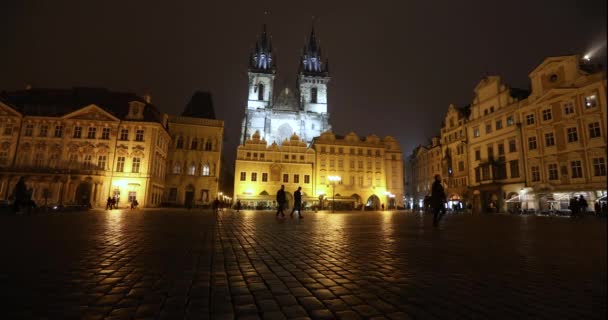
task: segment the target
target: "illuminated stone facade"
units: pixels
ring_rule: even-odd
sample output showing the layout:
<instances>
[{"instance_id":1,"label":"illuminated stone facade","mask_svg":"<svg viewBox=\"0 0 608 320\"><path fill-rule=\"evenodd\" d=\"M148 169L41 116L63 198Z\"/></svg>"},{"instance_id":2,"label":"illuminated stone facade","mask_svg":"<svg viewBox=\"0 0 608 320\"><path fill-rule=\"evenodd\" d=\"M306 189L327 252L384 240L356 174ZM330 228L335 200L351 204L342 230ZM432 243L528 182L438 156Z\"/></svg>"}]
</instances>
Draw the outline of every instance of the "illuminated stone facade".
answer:
<instances>
[{"instance_id":1,"label":"illuminated stone facade","mask_svg":"<svg viewBox=\"0 0 608 320\"><path fill-rule=\"evenodd\" d=\"M525 105L519 109L521 119L524 145L524 156L527 161L525 174L528 188L521 194L523 207L544 210L559 210L568 208L569 199L575 195L584 195L592 206L593 200L605 194L607 181L606 164L606 123L607 115L605 74L587 64L580 64L577 56L549 57L529 74L532 85L532 91Z\"/></svg>"},{"instance_id":2,"label":"illuminated stone facade","mask_svg":"<svg viewBox=\"0 0 608 320\"><path fill-rule=\"evenodd\" d=\"M315 151L307 146L307 144L294 134L280 145L273 143L269 146L257 131L253 136L238 147L235 169L234 194L235 200L240 200L244 208L263 209L274 208L276 204L276 193L284 184L289 207L293 206L293 193L298 187L302 187L302 196L306 208L315 205L318 200L314 195L314 175Z\"/></svg>"},{"instance_id":3,"label":"illuminated stone facade","mask_svg":"<svg viewBox=\"0 0 608 320\"><path fill-rule=\"evenodd\" d=\"M217 196L223 133L223 121L216 120L208 94L197 92L181 116L169 116L160 112L150 102L150 97L141 98L131 93L122 93L93 88L78 88L65 90L34 89L4 93L0 97L0 199L9 199L19 178L26 177L26 184L32 191L32 199L39 205L89 205L104 208L108 197L116 197L119 207L127 207L135 198L141 207L156 207L166 204L183 206L189 204L197 206L206 205ZM200 97L209 99L209 103L197 103Z\"/></svg>"},{"instance_id":4,"label":"illuminated stone facade","mask_svg":"<svg viewBox=\"0 0 608 320\"><path fill-rule=\"evenodd\" d=\"M408 179L414 202L420 201L435 173L442 173L448 194L458 194L477 211L507 211L523 209L548 210L562 210L567 208L568 199L576 195L585 195L591 207L594 200L606 195L606 77L601 68L580 60L578 56L549 57L530 73L532 92L511 88L504 84L498 76L485 76L475 88L475 96L465 118L460 110L450 105L441 130L442 166L440 172L436 172L432 158L428 154L431 146L417 148L410 157L412 177ZM460 175L458 168L461 157L467 160L462 164L469 176ZM465 149L459 154L458 147L463 145ZM465 186L458 183L465 180ZM464 129L464 137L459 133Z\"/></svg>"},{"instance_id":5,"label":"illuminated stone facade","mask_svg":"<svg viewBox=\"0 0 608 320\"><path fill-rule=\"evenodd\" d=\"M468 172L467 133L466 126L470 112L470 105L463 108L457 108L452 103L449 107L443 122L440 139L442 152L442 171L441 175L446 186L446 195L449 201L448 205L453 208L462 208L468 196L468 184L469 170Z\"/></svg>"},{"instance_id":6,"label":"illuminated stone facade","mask_svg":"<svg viewBox=\"0 0 608 320\"><path fill-rule=\"evenodd\" d=\"M257 133L243 145L238 146L236 165L234 195L243 205L254 208L274 208L276 193L281 185L285 185L289 204L293 201L293 193L298 187L302 187L303 199L306 203L306 207L329 208L334 201L334 184L329 180L328 176L339 176L342 181L335 183L335 201L340 209L368 208L380 209L383 203L387 209L403 206L403 160L398 142L390 136L381 139L374 135L361 139L353 132L343 137L337 136L330 132L326 132L313 140L312 149L295 134L289 141L285 141L280 146L274 143L269 146Z\"/></svg>"},{"instance_id":7,"label":"illuminated stone facade","mask_svg":"<svg viewBox=\"0 0 608 320\"><path fill-rule=\"evenodd\" d=\"M167 129L167 117L145 100L132 94L112 92L102 89L83 88L70 90L47 90L33 89L1 94L0 99L1 120L0 151L0 198L9 199L19 178L25 175L27 187L31 189L33 200L40 205L44 204L105 206L107 196L117 196L120 206L127 206L131 200L137 199L141 206L158 206L161 202L164 189L164 175L170 138Z\"/></svg>"},{"instance_id":8,"label":"illuminated stone facade","mask_svg":"<svg viewBox=\"0 0 608 320\"><path fill-rule=\"evenodd\" d=\"M327 64L322 62L321 51L313 29L310 36L309 41L302 54L296 89L287 87L275 90L276 59L272 50L272 44L265 28L256 43L255 50L250 59L248 74L248 98L241 130L241 145L255 132L259 132L260 136L269 145L273 143L281 144L295 134L310 144L313 138L330 129L327 95L327 86L330 79Z\"/></svg>"},{"instance_id":9,"label":"illuminated stone facade","mask_svg":"<svg viewBox=\"0 0 608 320\"><path fill-rule=\"evenodd\" d=\"M335 201L337 208L360 208L381 209L382 205L387 209L393 209L403 206L404 183L402 154L398 141L389 135L381 139L373 134L362 139L352 132L344 136L338 136L330 132L326 132L313 140L313 147L316 151L315 190L316 196L324 200L324 207ZM339 182L331 182L330 176L340 177Z\"/></svg>"},{"instance_id":10,"label":"illuminated stone facade","mask_svg":"<svg viewBox=\"0 0 608 320\"><path fill-rule=\"evenodd\" d=\"M168 171L166 177L166 202L173 205L186 206L207 206L218 196L218 187L224 124L222 120L208 119L195 117L175 116L169 116L169 130L172 137L172 142L169 149Z\"/></svg>"}]
</instances>

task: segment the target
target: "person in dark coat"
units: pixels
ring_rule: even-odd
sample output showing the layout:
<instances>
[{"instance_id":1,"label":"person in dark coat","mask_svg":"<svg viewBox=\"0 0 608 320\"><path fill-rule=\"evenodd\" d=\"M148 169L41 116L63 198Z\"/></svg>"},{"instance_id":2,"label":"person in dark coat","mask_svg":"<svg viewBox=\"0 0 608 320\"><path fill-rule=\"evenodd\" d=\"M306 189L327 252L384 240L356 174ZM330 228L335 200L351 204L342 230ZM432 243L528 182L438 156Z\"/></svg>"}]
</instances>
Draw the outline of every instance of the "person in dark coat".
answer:
<instances>
[{"instance_id":1,"label":"person in dark coat","mask_svg":"<svg viewBox=\"0 0 608 320\"><path fill-rule=\"evenodd\" d=\"M431 198L430 200L434 215L433 220L433 225L437 226L442 217L445 213L445 207L446 197L443 186L441 184L441 179L440 175L435 175L435 180L432 185L431 192Z\"/></svg>"},{"instance_id":2,"label":"person in dark coat","mask_svg":"<svg viewBox=\"0 0 608 320\"><path fill-rule=\"evenodd\" d=\"M301 211L302 200L301 197L301 187L298 187L297 191L294 192L294 205L293 209L290 214L290 217L293 217L294 212L297 210L298 212L298 216L299 218L303 218Z\"/></svg>"},{"instance_id":3,"label":"person in dark coat","mask_svg":"<svg viewBox=\"0 0 608 320\"><path fill-rule=\"evenodd\" d=\"M242 204L241 206L241 204L240 200L237 200L236 205L236 212L240 212Z\"/></svg>"},{"instance_id":4,"label":"person in dark coat","mask_svg":"<svg viewBox=\"0 0 608 320\"><path fill-rule=\"evenodd\" d=\"M219 211L219 206L220 202L219 199L216 198L212 203L212 208L214 213Z\"/></svg>"},{"instance_id":5,"label":"person in dark coat","mask_svg":"<svg viewBox=\"0 0 608 320\"><path fill-rule=\"evenodd\" d=\"M285 206L286 202L286 195L284 189L284 185L281 185L281 189L277 192L276 198L277 204L277 211L276 216L278 217L279 214L281 214L283 218L285 216L283 210Z\"/></svg>"},{"instance_id":6,"label":"person in dark coat","mask_svg":"<svg viewBox=\"0 0 608 320\"><path fill-rule=\"evenodd\" d=\"M569 204L569 208L571 211L571 217L576 217L578 213L579 208L578 207L578 200L576 196L572 198L571 197Z\"/></svg>"},{"instance_id":7,"label":"person in dark coat","mask_svg":"<svg viewBox=\"0 0 608 320\"><path fill-rule=\"evenodd\" d=\"M579 213L584 214L586 213L588 206L588 204L586 200L583 195L580 195L579 198L578 203Z\"/></svg>"},{"instance_id":8,"label":"person in dark coat","mask_svg":"<svg viewBox=\"0 0 608 320\"><path fill-rule=\"evenodd\" d=\"M113 198L109 197L108 196L106 206L106 210L112 209L112 199Z\"/></svg>"},{"instance_id":9,"label":"person in dark coat","mask_svg":"<svg viewBox=\"0 0 608 320\"><path fill-rule=\"evenodd\" d=\"M13 193L14 198L14 202L13 204L14 208L14 212L18 212L19 211L21 206L23 206L25 201L27 200L28 194L27 186L26 186L24 177L20 177L20 178L15 186Z\"/></svg>"}]
</instances>

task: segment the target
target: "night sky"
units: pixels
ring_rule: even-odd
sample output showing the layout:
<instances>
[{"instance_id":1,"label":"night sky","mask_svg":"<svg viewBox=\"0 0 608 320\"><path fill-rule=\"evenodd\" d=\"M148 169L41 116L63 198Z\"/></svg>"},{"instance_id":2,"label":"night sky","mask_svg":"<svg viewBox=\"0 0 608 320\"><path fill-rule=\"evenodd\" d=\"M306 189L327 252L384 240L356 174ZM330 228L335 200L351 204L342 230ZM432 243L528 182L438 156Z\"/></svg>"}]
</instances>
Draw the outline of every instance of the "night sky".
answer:
<instances>
[{"instance_id":1,"label":"night sky","mask_svg":"<svg viewBox=\"0 0 608 320\"><path fill-rule=\"evenodd\" d=\"M1 1L0 90L23 89L26 84L42 88L68 88L76 86L106 87L112 90L151 93L154 104L167 113L180 113L195 90L210 91L213 95L217 116L226 121L225 149L227 160L232 163L246 101L248 56L264 23L268 25L278 62L277 86L294 86L301 49L310 32L313 17L324 55L330 59L329 110L335 133L344 134L353 130L359 134L393 135L400 141L405 154L437 133L449 102L461 106L471 103L474 87L485 74L498 74L512 87L529 88L527 74L546 57L584 52L603 46L595 62L606 64L606 1L364 1L360 3L353 1L179 1L154 4L149 1L25 1Z\"/></svg>"}]
</instances>

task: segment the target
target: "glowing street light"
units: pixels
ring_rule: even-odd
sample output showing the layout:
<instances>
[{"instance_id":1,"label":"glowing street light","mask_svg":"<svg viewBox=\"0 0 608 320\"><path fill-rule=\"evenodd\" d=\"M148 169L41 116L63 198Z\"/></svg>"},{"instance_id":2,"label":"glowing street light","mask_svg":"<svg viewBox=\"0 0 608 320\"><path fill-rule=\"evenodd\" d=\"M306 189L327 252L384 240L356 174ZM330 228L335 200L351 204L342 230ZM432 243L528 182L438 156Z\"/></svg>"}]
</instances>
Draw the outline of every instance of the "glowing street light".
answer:
<instances>
[{"instance_id":1,"label":"glowing street light","mask_svg":"<svg viewBox=\"0 0 608 320\"><path fill-rule=\"evenodd\" d=\"M328 179L332 184L333 188L332 205L332 212L336 211L335 210L335 186L337 182L341 181L341 177L340 176L336 176L330 175L329 177L328 175Z\"/></svg>"}]
</instances>

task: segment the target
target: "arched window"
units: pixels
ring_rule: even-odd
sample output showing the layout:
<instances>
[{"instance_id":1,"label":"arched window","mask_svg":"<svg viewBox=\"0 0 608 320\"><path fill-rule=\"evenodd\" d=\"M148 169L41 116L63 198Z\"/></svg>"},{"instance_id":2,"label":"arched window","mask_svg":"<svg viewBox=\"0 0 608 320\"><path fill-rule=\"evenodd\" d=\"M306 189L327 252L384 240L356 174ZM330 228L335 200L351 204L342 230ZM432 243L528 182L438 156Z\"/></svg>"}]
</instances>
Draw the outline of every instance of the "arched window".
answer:
<instances>
[{"instance_id":1,"label":"arched window","mask_svg":"<svg viewBox=\"0 0 608 320\"><path fill-rule=\"evenodd\" d=\"M264 84L260 83L258 85L258 100L260 101L264 100Z\"/></svg>"},{"instance_id":2,"label":"arched window","mask_svg":"<svg viewBox=\"0 0 608 320\"><path fill-rule=\"evenodd\" d=\"M177 149L181 149L183 148L183 144L184 142L182 137L181 136L179 137L178 138L176 142L176 147Z\"/></svg>"},{"instance_id":3,"label":"arched window","mask_svg":"<svg viewBox=\"0 0 608 320\"><path fill-rule=\"evenodd\" d=\"M198 140L195 138L194 137L191 143L191 149L193 150L197 150L198 146Z\"/></svg>"},{"instance_id":4,"label":"arched window","mask_svg":"<svg viewBox=\"0 0 608 320\"><path fill-rule=\"evenodd\" d=\"M209 176L210 174L210 168L209 164L205 164L203 167L202 174L204 176Z\"/></svg>"},{"instance_id":5,"label":"arched window","mask_svg":"<svg viewBox=\"0 0 608 320\"><path fill-rule=\"evenodd\" d=\"M176 162L174 165L173 170L173 174L181 174L181 166L179 162Z\"/></svg>"},{"instance_id":6,"label":"arched window","mask_svg":"<svg viewBox=\"0 0 608 320\"><path fill-rule=\"evenodd\" d=\"M191 175L195 175L196 171L196 167L194 163L191 163L188 169L188 174Z\"/></svg>"},{"instance_id":7,"label":"arched window","mask_svg":"<svg viewBox=\"0 0 608 320\"><path fill-rule=\"evenodd\" d=\"M205 151L211 151L212 149L212 143L210 139L206 141L205 144Z\"/></svg>"},{"instance_id":8,"label":"arched window","mask_svg":"<svg viewBox=\"0 0 608 320\"><path fill-rule=\"evenodd\" d=\"M313 103L317 103L317 89L318 88L315 87L311 88L311 101L309 102Z\"/></svg>"}]
</instances>

